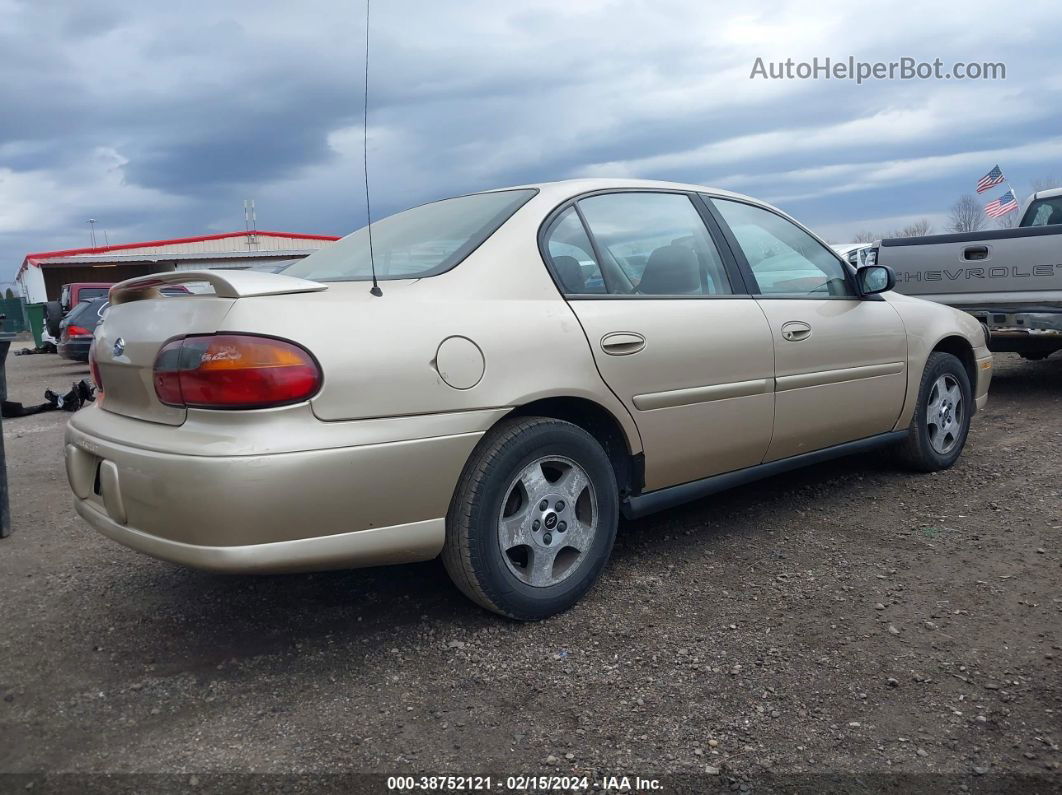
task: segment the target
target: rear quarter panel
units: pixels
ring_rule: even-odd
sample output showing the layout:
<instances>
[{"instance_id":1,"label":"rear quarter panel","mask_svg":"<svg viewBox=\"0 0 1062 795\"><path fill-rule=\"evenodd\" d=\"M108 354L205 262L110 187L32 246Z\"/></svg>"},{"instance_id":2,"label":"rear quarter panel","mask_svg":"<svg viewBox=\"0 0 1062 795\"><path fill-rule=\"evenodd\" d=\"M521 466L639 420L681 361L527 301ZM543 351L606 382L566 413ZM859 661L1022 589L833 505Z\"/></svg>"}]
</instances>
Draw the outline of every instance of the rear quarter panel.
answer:
<instances>
[{"instance_id":1,"label":"rear quarter panel","mask_svg":"<svg viewBox=\"0 0 1062 795\"><path fill-rule=\"evenodd\" d=\"M536 238L539 223L550 209L534 198L466 260L447 273L417 281L381 282L383 297L372 297L367 282L334 282L320 293L266 296L237 300L224 321L225 330L268 334L294 340L309 349L321 364L325 383L311 402L314 415L325 421L404 416L518 406L540 398L566 396L590 399L610 411L623 426L632 453L642 449L631 415L601 380L582 326L553 283L538 252ZM438 356L442 342L457 339L456 358Z\"/></svg>"}]
</instances>

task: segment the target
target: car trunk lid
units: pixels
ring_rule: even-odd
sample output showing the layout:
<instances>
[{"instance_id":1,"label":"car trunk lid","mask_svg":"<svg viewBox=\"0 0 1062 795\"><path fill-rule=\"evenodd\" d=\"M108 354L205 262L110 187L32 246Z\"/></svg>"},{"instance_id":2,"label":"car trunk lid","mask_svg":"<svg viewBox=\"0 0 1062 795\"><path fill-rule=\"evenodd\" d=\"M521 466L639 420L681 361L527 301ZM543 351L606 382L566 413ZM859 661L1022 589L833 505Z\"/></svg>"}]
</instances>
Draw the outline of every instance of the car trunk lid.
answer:
<instances>
[{"instance_id":1,"label":"car trunk lid","mask_svg":"<svg viewBox=\"0 0 1062 795\"><path fill-rule=\"evenodd\" d=\"M162 404L155 393L153 375L154 364L159 351L166 342L176 337L215 333L223 329L223 321L236 301L249 297L323 291L327 285L282 275L249 271L189 271L155 274L115 284L110 293L111 306L95 334L95 358L103 385L102 409L118 414L169 425L181 425L188 414L185 408ZM184 295L164 295L159 289L177 284L190 285L194 291Z\"/></svg>"}]
</instances>

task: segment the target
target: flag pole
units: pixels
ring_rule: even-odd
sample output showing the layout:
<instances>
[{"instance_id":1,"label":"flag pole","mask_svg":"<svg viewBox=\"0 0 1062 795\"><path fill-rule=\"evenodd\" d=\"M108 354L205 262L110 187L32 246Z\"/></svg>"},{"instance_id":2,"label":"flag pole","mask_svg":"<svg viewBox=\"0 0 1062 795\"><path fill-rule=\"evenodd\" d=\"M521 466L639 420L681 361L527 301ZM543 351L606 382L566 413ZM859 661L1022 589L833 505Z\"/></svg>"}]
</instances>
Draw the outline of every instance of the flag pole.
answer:
<instances>
[{"instance_id":1,"label":"flag pole","mask_svg":"<svg viewBox=\"0 0 1062 795\"><path fill-rule=\"evenodd\" d=\"M1015 201L1016 207L1014 212L1020 212L1021 204L1017 194L1014 190L1010 184L1008 178L1005 183L1009 192L1013 195ZM1010 213L1008 212L1000 217L1004 217Z\"/></svg>"},{"instance_id":2,"label":"flag pole","mask_svg":"<svg viewBox=\"0 0 1062 795\"><path fill-rule=\"evenodd\" d=\"M1011 186L1008 179L1007 184L1008 188L1013 194L1018 205L1020 211L1021 201L1019 197L1017 193Z\"/></svg>"}]
</instances>

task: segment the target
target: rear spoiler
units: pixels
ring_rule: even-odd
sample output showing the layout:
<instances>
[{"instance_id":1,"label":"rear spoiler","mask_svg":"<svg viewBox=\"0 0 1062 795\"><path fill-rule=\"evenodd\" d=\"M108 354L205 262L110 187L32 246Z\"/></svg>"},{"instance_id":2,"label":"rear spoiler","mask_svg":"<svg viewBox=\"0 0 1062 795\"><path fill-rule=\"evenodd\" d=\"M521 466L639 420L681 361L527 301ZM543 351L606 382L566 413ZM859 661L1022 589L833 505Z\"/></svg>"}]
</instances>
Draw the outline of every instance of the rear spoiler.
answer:
<instances>
[{"instance_id":1,"label":"rear spoiler","mask_svg":"<svg viewBox=\"0 0 1062 795\"><path fill-rule=\"evenodd\" d=\"M113 305L160 296L159 287L196 283L209 283L217 297L237 299L244 297L314 292L326 290L328 285L282 274L254 271L201 270L197 271L178 271L157 273L122 281L112 286L109 292L109 300Z\"/></svg>"}]
</instances>

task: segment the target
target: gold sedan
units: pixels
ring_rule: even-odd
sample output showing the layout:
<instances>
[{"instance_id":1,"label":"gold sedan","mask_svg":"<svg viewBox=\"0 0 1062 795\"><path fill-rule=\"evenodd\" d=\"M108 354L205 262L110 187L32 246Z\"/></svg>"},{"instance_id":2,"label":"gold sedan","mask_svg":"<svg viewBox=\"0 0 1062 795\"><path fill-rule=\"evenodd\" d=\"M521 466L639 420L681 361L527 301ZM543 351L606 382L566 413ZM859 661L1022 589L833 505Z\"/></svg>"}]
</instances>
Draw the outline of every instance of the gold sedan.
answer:
<instances>
[{"instance_id":1,"label":"gold sedan","mask_svg":"<svg viewBox=\"0 0 1062 795\"><path fill-rule=\"evenodd\" d=\"M887 267L851 268L814 234L768 204L725 191L664 182L579 180L484 192L427 204L386 218L363 229L276 274L233 271L167 272L123 282L111 290L112 307L95 335L91 363L103 399L72 417L66 436L67 470L78 513L99 532L141 552L185 565L225 572L301 571L441 559L458 587L480 605L515 619L539 619L570 607L592 586L609 558L620 515L637 516L802 465L877 447L893 447L907 464L922 471L947 469L962 452L972 415L986 401L992 362L981 326L967 314L891 292L894 280ZM162 287L186 284L189 294L165 296Z\"/></svg>"}]
</instances>

